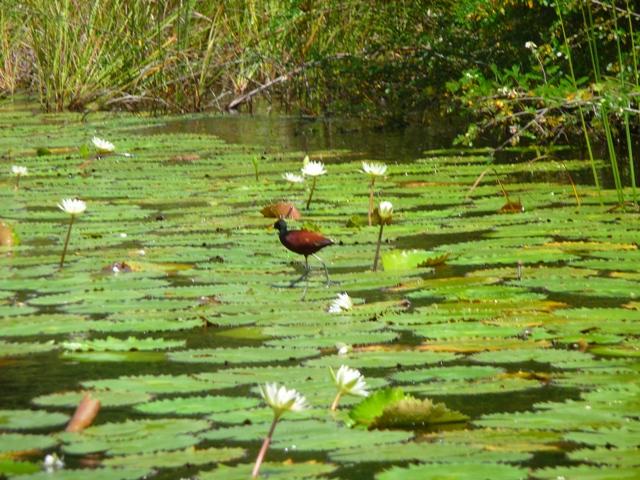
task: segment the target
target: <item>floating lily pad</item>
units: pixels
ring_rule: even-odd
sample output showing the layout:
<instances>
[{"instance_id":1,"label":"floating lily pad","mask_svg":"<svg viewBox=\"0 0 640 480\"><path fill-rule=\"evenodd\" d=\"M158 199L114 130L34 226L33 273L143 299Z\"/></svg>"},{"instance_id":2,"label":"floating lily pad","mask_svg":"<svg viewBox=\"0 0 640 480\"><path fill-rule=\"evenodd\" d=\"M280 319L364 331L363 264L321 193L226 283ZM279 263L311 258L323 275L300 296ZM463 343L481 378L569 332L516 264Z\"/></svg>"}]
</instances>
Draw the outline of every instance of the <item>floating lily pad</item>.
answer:
<instances>
[{"instance_id":1,"label":"floating lily pad","mask_svg":"<svg viewBox=\"0 0 640 480\"><path fill-rule=\"evenodd\" d=\"M336 465L313 462L301 463L286 462L280 463L266 462L261 466L260 473L261 477L273 479L282 479L301 480L315 478L327 478L336 469ZM245 480L250 476L253 468L253 464L240 464L232 467L221 466L211 471L202 471L198 473L199 480Z\"/></svg>"},{"instance_id":2,"label":"floating lily pad","mask_svg":"<svg viewBox=\"0 0 640 480\"><path fill-rule=\"evenodd\" d=\"M507 465L483 463L477 463L465 462L467 463L449 464L433 464L413 465L405 468L395 467L375 476L376 480L442 480L446 479L467 480L492 480L496 479L513 480L520 480L526 477L527 471L521 468Z\"/></svg>"},{"instance_id":3,"label":"floating lily pad","mask_svg":"<svg viewBox=\"0 0 640 480\"><path fill-rule=\"evenodd\" d=\"M143 478L150 473L151 470L142 468L132 467L126 468L101 468L91 469L91 479L100 480L134 480ZM22 475L18 478L26 480L50 480L54 478L57 480L85 480L87 477L87 469L65 469L57 470L54 474L46 471L29 475Z\"/></svg>"},{"instance_id":4,"label":"floating lily pad","mask_svg":"<svg viewBox=\"0 0 640 480\"><path fill-rule=\"evenodd\" d=\"M209 413L216 413L234 410L247 409L256 407L261 402L256 398L236 397L214 396L206 396L204 397L190 397L174 398L166 400L158 400L142 404L137 406L136 410L146 413L155 414L166 414L189 415Z\"/></svg>"},{"instance_id":5,"label":"floating lily pad","mask_svg":"<svg viewBox=\"0 0 640 480\"><path fill-rule=\"evenodd\" d=\"M91 397L99 400L102 407L116 407L132 405L145 402L151 399L151 396L143 392L136 392L128 390L121 391L117 390L90 390ZM55 407L64 407L75 408L87 392L79 391L69 391L38 396L31 401L36 405Z\"/></svg>"},{"instance_id":6,"label":"floating lily pad","mask_svg":"<svg viewBox=\"0 0 640 480\"><path fill-rule=\"evenodd\" d=\"M195 445L200 442L195 433L208 429L210 425L208 421L166 418L165 419L128 421L117 423L108 423L87 428L80 433L64 433L59 435L64 443L63 450L70 454L86 454L96 452L104 452L109 455L139 454L164 450L177 450Z\"/></svg>"},{"instance_id":7,"label":"floating lily pad","mask_svg":"<svg viewBox=\"0 0 640 480\"><path fill-rule=\"evenodd\" d=\"M121 456L109 458L104 461L103 465L110 467L129 467L153 469L164 468L174 468L189 465L199 465L224 462L235 460L242 457L247 453L243 448L216 448L198 449L191 447L182 450L166 451L146 454Z\"/></svg>"},{"instance_id":8,"label":"floating lily pad","mask_svg":"<svg viewBox=\"0 0 640 480\"><path fill-rule=\"evenodd\" d=\"M146 376L134 376L83 382L84 388L101 390L106 389L114 391L130 391L138 393L160 394L167 393L179 393L196 392L224 388L233 384L231 383L213 382L202 377L198 378L188 375L179 375L175 376L167 375L148 375Z\"/></svg>"},{"instance_id":9,"label":"floating lily pad","mask_svg":"<svg viewBox=\"0 0 640 480\"><path fill-rule=\"evenodd\" d=\"M574 467L562 467L550 468L534 471L534 478L542 480L556 480L559 478L587 480L636 480L638 471L637 468L621 466L592 466L583 465Z\"/></svg>"},{"instance_id":10,"label":"floating lily pad","mask_svg":"<svg viewBox=\"0 0 640 480\"><path fill-rule=\"evenodd\" d=\"M415 249L409 250L385 252L381 257L382 265L385 271L404 270L408 270L416 268L424 268L439 265L445 263L449 255L448 253L434 253Z\"/></svg>"},{"instance_id":11,"label":"floating lily pad","mask_svg":"<svg viewBox=\"0 0 640 480\"><path fill-rule=\"evenodd\" d=\"M329 451L347 448L365 444L373 446L380 444L405 441L413 437L413 432L391 431L369 431L357 429L352 429L334 422L311 420L288 421L285 417L279 424L270 449L281 450L288 450L294 444L297 451ZM210 440L261 441L269 427L269 423L253 425L229 427L210 431L203 434L202 438Z\"/></svg>"},{"instance_id":12,"label":"floating lily pad","mask_svg":"<svg viewBox=\"0 0 640 480\"><path fill-rule=\"evenodd\" d=\"M445 381L470 381L489 377L493 377L504 372L504 370L499 368L487 366L480 367L474 366L454 366L450 367L446 367L412 370L400 372L393 375L393 379L401 383L412 383L430 381L442 382Z\"/></svg>"},{"instance_id":13,"label":"floating lily pad","mask_svg":"<svg viewBox=\"0 0 640 480\"><path fill-rule=\"evenodd\" d=\"M4 459L0 459L0 474L9 475L21 475L33 473L41 471L42 467L41 465L32 462L8 460Z\"/></svg>"},{"instance_id":14,"label":"floating lily pad","mask_svg":"<svg viewBox=\"0 0 640 480\"><path fill-rule=\"evenodd\" d=\"M223 348L215 349L187 350L169 353L169 358L174 361L180 362L199 363L217 363L221 364L242 363L255 363L279 361L293 360L317 355L320 351L310 348L299 348L293 349L281 347L279 348L262 348L240 347L232 349Z\"/></svg>"},{"instance_id":15,"label":"floating lily pad","mask_svg":"<svg viewBox=\"0 0 640 480\"><path fill-rule=\"evenodd\" d=\"M68 416L64 414L39 410L0 410L0 429L11 430L20 430L46 428L61 425L65 423L69 420Z\"/></svg>"},{"instance_id":16,"label":"floating lily pad","mask_svg":"<svg viewBox=\"0 0 640 480\"><path fill-rule=\"evenodd\" d=\"M51 436L30 434L6 433L0 433L0 453L13 455L27 452L31 452L48 449L54 446L58 443L57 439Z\"/></svg>"},{"instance_id":17,"label":"floating lily pad","mask_svg":"<svg viewBox=\"0 0 640 480\"><path fill-rule=\"evenodd\" d=\"M354 464L362 462L366 463L413 461L420 462L427 459L431 462L446 463L470 462L475 461L483 463L500 463L525 461L531 458L530 454L519 452L507 452L502 450L492 451L481 446L473 446L460 444L423 442L410 443L384 444L372 449L366 446L361 446L349 449L328 453L331 460L336 462Z\"/></svg>"},{"instance_id":18,"label":"floating lily pad","mask_svg":"<svg viewBox=\"0 0 640 480\"><path fill-rule=\"evenodd\" d=\"M121 339L110 336L104 339L100 339L79 341L72 341L64 342L63 346L66 350L76 352L86 352L90 351L97 352L123 352L134 351L157 350L178 348L184 346L186 342L183 340L167 340L160 338L143 338L129 337L125 339Z\"/></svg>"},{"instance_id":19,"label":"floating lily pad","mask_svg":"<svg viewBox=\"0 0 640 480\"><path fill-rule=\"evenodd\" d=\"M57 349L58 347L54 342L38 343L29 343L25 342L17 343L12 343L0 341L0 357L6 356L7 357L28 355L31 354L46 352Z\"/></svg>"}]
</instances>

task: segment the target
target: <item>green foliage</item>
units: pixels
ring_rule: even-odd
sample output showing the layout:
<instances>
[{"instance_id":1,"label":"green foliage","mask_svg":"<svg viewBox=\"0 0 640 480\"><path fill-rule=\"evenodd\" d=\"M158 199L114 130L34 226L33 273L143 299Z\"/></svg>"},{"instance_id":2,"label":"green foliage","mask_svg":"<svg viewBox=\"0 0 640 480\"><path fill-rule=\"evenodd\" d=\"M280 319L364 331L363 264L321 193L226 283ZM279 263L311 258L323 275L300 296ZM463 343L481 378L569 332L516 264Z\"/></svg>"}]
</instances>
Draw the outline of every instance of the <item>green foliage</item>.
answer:
<instances>
[{"instance_id":1,"label":"green foliage","mask_svg":"<svg viewBox=\"0 0 640 480\"><path fill-rule=\"evenodd\" d=\"M459 412L450 410L442 403L434 403L428 399L418 399L404 393L401 388L387 388L376 392L355 406L349 413L350 418L358 425L363 425L371 429L411 429L444 423L449 423L465 421L469 418Z\"/></svg>"},{"instance_id":2,"label":"green foliage","mask_svg":"<svg viewBox=\"0 0 640 480\"><path fill-rule=\"evenodd\" d=\"M405 396L404 392L399 388L387 388L375 392L367 398L355 406L349 413L351 419L358 424L367 426L372 425L379 416L383 414L385 408L389 405L401 401Z\"/></svg>"}]
</instances>

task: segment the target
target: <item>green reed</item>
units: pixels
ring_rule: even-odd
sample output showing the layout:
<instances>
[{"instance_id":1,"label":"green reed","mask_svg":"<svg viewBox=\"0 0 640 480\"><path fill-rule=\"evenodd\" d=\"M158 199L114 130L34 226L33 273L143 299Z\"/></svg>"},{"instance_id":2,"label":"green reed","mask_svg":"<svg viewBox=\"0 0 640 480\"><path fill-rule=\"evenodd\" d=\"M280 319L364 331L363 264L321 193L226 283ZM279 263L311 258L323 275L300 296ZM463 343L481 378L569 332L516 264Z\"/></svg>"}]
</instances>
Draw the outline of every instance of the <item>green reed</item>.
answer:
<instances>
[{"instance_id":1,"label":"green reed","mask_svg":"<svg viewBox=\"0 0 640 480\"><path fill-rule=\"evenodd\" d=\"M585 140L595 185L598 192L600 203L602 206L601 188L598 174L595 163L595 160L583 109L581 105L578 105L578 111L582 130ZM559 19L569 67L571 80L575 90L577 91L578 87L573 64L570 45L567 37L560 5L556 2L556 12Z\"/></svg>"}]
</instances>

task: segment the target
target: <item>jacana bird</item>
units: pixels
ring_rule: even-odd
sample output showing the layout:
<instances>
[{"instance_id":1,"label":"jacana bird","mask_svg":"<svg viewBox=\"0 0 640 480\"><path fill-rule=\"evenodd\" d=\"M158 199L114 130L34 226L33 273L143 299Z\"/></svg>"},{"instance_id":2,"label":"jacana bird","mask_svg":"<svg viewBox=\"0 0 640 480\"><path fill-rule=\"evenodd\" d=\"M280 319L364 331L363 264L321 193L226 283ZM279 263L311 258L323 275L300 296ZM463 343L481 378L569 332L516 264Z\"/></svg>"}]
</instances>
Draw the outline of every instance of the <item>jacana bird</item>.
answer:
<instances>
[{"instance_id":1,"label":"jacana bird","mask_svg":"<svg viewBox=\"0 0 640 480\"><path fill-rule=\"evenodd\" d=\"M327 246L334 244L332 240L316 232L305 230L288 230L286 222L280 218L274 225L274 229L278 230L280 242L289 250L305 257L305 271L303 275L290 283L291 287L308 277L310 270L308 260L308 256L312 255L321 263L324 268L327 284L331 283L329 277L327 268L324 262L315 253Z\"/></svg>"}]
</instances>

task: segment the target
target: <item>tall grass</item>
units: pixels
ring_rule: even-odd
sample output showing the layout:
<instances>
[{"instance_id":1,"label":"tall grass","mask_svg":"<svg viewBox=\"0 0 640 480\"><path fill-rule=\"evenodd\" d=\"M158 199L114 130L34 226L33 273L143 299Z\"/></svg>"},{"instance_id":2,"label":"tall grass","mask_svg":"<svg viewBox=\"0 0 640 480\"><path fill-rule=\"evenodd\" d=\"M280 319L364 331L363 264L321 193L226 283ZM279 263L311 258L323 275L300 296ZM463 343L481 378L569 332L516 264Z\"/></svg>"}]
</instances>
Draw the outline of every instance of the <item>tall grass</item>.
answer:
<instances>
[{"instance_id":1,"label":"tall grass","mask_svg":"<svg viewBox=\"0 0 640 480\"><path fill-rule=\"evenodd\" d=\"M629 32L620 31L618 23L617 4L612 0L605 6L610 10L614 41L619 71L618 76L619 88L615 90L609 85L609 92L604 96L605 100L598 103L596 109L601 121L610 161L610 166L619 205L623 206L625 202L624 187L622 181L616 147L616 130L609 117L613 115L611 101L607 96L616 98L612 104L623 102L624 106L618 111L622 118L622 125L624 129L624 138L627 148L627 155L633 202L637 205L637 191L629 112L631 108L631 98L628 94L629 86L625 73L629 59L623 55L621 44L621 35L631 41L631 59L637 87L637 61L635 51L633 24L628 0L626 4L626 14L628 18ZM592 69L591 74L595 83L601 85L607 80L603 79L595 25L591 4L587 2L580 2L580 7ZM573 65L571 46L565 28L561 1L555 5L568 62L571 80L576 91L578 91L578 85ZM600 195L600 186L592 151L588 128L582 106L578 104L578 112L590 159L596 186Z\"/></svg>"},{"instance_id":2,"label":"tall grass","mask_svg":"<svg viewBox=\"0 0 640 480\"><path fill-rule=\"evenodd\" d=\"M16 10L18 5L8 3L6 8L0 8L0 93L12 95L16 90L22 80L26 80L24 77L25 63L28 61L21 41L24 37L24 28L20 22Z\"/></svg>"},{"instance_id":3,"label":"tall grass","mask_svg":"<svg viewBox=\"0 0 640 480\"><path fill-rule=\"evenodd\" d=\"M13 3L7 10L13 12L10 26L25 25L18 37L35 61L29 74L45 108L49 110L99 108L144 108L188 111L225 107L234 99L256 89L271 98L275 97L286 106L293 102L303 111L316 114L325 111L328 105L350 106L388 106L400 97L403 107L417 104L430 80L430 75L416 73L417 68L426 70L430 61L441 61L441 56L424 56L447 24L444 13L455 0L401 0L390 2L383 0L328 0L324 2L260 0L226 0L222 2L204 2L192 0L6 0ZM250 106L252 98L248 96L245 103Z\"/></svg>"}]
</instances>

